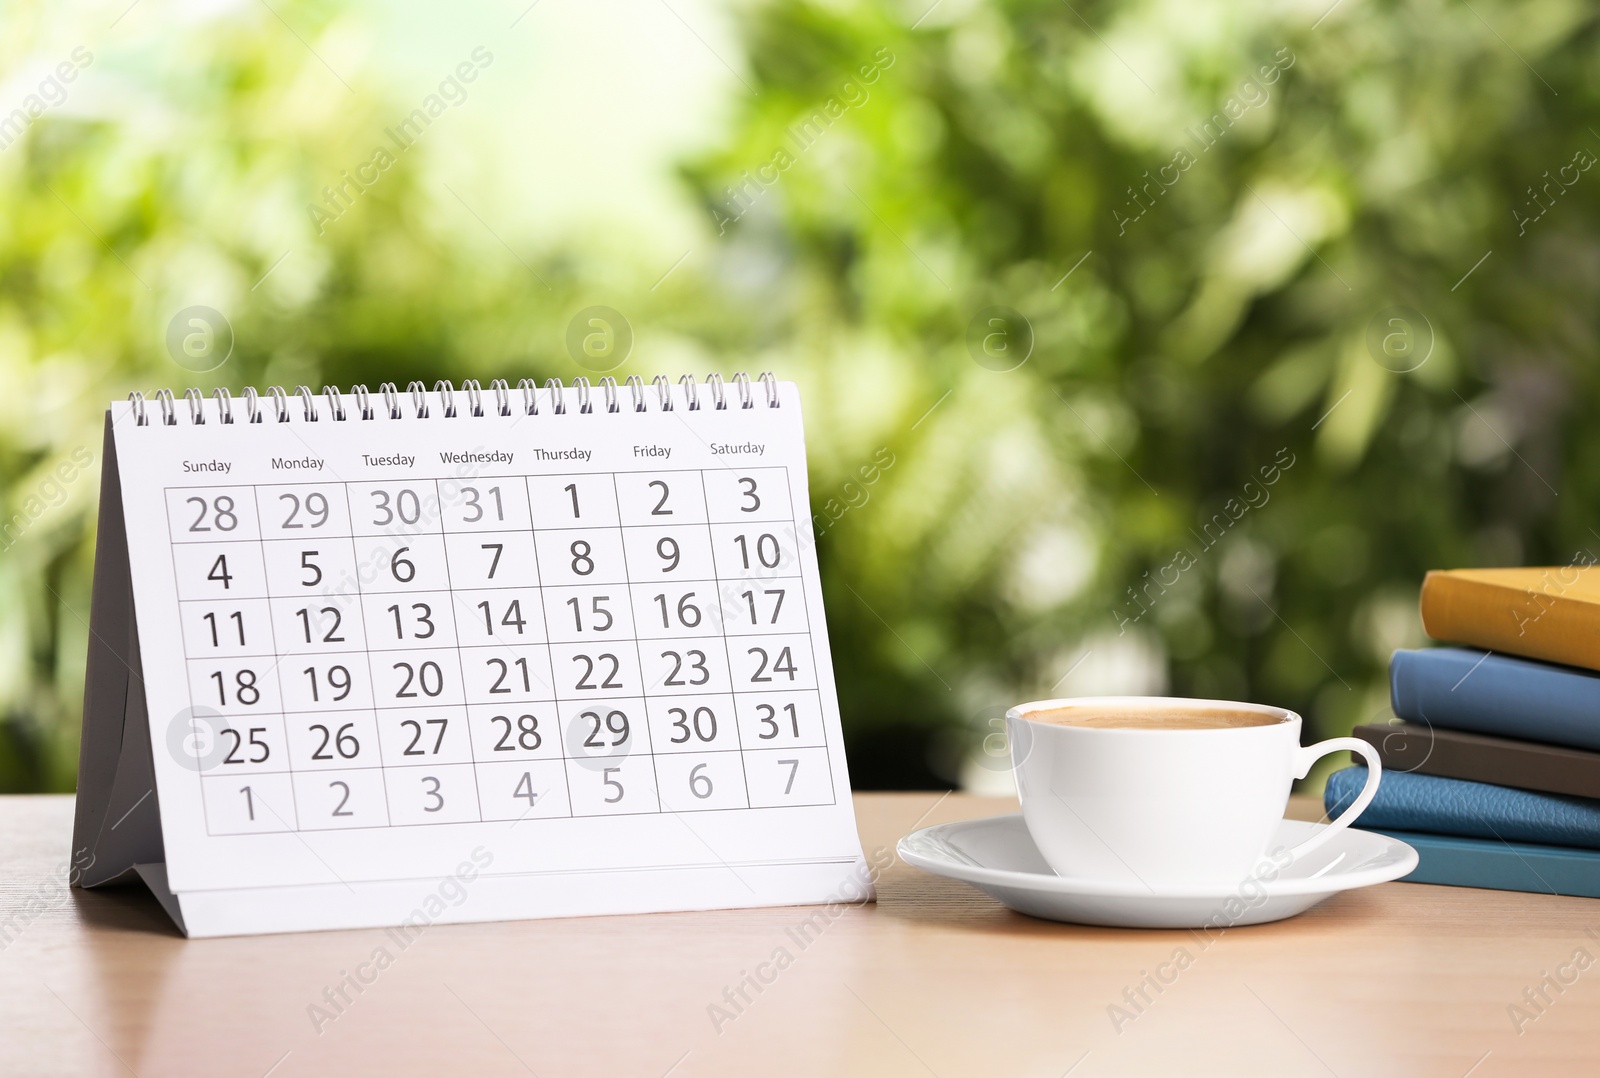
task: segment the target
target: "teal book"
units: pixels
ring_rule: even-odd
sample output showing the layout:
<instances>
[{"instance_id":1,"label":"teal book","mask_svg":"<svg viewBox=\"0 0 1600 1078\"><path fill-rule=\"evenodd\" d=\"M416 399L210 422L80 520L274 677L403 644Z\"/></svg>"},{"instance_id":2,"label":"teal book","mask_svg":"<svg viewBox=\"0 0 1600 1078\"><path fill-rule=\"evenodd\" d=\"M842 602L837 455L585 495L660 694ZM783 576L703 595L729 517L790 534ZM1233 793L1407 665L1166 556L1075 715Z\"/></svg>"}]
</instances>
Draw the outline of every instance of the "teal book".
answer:
<instances>
[{"instance_id":1,"label":"teal book","mask_svg":"<svg viewBox=\"0 0 1600 1078\"><path fill-rule=\"evenodd\" d=\"M1385 770L1373 801L1362 814L1357 826L1371 830L1395 830L1551 846L1563 846L1593 850L1600 849L1600 800L1519 789L1511 787L1412 772ZM1330 775L1323 795L1329 817L1336 816L1355 800L1367 779L1366 767L1350 767Z\"/></svg>"},{"instance_id":2,"label":"teal book","mask_svg":"<svg viewBox=\"0 0 1600 1078\"><path fill-rule=\"evenodd\" d=\"M1600 804L1600 800L1557 795L1430 775L1385 770L1376 796L1354 826L1392 836L1415 848L1420 864L1404 881L1526 892L1600 898ZM1351 767L1332 774L1324 791L1325 807L1330 817L1339 815L1358 795L1368 774L1365 767Z\"/></svg>"},{"instance_id":3,"label":"teal book","mask_svg":"<svg viewBox=\"0 0 1600 1078\"><path fill-rule=\"evenodd\" d=\"M1419 855L1418 867L1401 881L1594 898L1600 898L1600 852L1580 849L1374 828L1379 832L1411 845Z\"/></svg>"}]
</instances>

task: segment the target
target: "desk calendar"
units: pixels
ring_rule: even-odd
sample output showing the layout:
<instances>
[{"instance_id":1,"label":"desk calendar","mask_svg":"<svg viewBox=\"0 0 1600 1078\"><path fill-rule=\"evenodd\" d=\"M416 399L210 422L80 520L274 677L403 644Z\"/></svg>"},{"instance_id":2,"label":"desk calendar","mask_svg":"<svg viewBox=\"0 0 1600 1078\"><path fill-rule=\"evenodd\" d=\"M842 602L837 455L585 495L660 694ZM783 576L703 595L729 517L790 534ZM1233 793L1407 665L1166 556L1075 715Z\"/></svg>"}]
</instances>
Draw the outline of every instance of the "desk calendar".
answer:
<instances>
[{"instance_id":1,"label":"desk calendar","mask_svg":"<svg viewBox=\"0 0 1600 1078\"><path fill-rule=\"evenodd\" d=\"M814 902L861 894L866 870L855 828L810 522L799 396L793 384L739 377L732 384L642 380L451 387L229 395L134 398L109 409L75 850L87 851L86 885L138 873L190 936Z\"/></svg>"}]
</instances>

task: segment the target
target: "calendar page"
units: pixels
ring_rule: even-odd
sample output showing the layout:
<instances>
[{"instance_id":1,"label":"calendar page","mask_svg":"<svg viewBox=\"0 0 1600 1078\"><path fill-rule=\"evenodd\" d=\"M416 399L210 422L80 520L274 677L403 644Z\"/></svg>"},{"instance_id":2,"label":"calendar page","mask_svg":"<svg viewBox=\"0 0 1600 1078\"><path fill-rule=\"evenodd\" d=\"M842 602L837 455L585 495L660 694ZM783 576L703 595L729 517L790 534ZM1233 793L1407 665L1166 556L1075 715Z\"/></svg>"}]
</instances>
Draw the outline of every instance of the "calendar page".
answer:
<instances>
[{"instance_id":1,"label":"calendar page","mask_svg":"<svg viewBox=\"0 0 1600 1078\"><path fill-rule=\"evenodd\" d=\"M341 888L448 876L474 858L487 878L601 874L622 889L640 886L632 870L690 871L692 906L817 900L860 862L811 529L799 394L786 382L714 402L706 388L621 392L582 411L571 389L503 394L472 415L459 394L401 394L359 410L353 397L304 396L262 405L251 423L240 400L151 405L143 426L129 403L111 409L168 883L174 893L261 888ZM751 886L751 874L763 866L822 866L801 885Z\"/></svg>"}]
</instances>

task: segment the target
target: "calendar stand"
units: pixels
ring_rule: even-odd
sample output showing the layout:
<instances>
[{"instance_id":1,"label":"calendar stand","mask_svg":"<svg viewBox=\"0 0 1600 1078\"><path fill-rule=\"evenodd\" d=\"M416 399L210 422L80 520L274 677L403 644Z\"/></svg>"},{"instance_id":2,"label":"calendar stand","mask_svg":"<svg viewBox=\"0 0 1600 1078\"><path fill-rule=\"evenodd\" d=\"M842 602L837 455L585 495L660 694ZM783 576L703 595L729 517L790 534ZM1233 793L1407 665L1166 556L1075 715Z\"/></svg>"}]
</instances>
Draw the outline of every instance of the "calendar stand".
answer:
<instances>
[{"instance_id":1,"label":"calendar stand","mask_svg":"<svg viewBox=\"0 0 1600 1078\"><path fill-rule=\"evenodd\" d=\"M871 890L854 827L807 503L798 393L768 378L763 387L602 381L603 409L588 384L451 389L352 395L274 392L270 410L251 392L238 410L226 394L114 406L108 415L74 850L84 887L138 876L189 935L817 902Z\"/></svg>"},{"instance_id":2,"label":"calendar stand","mask_svg":"<svg viewBox=\"0 0 1600 1078\"><path fill-rule=\"evenodd\" d=\"M135 877L142 879L182 928L181 912L166 885L158 799L145 706L119 475L110 417L105 423L102 482L86 677L83 735L81 739L73 846L76 884L90 888Z\"/></svg>"}]
</instances>

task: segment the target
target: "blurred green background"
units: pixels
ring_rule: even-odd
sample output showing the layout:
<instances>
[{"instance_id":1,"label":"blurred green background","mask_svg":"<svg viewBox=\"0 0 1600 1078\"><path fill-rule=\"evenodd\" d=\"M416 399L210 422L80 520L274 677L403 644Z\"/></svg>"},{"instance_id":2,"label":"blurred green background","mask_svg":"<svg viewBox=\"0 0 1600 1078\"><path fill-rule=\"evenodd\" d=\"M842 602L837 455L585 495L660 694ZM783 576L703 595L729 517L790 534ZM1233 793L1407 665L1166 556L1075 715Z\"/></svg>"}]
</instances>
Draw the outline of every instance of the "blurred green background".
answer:
<instances>
[{"instance_id":1,"label":"blurred green background","mask_svg":"<svg viewBox=\"0 0 1600 1078\"><path fill-rule=\"evenodd\" d=\"M104 405L132 389L547 377L767 370L802 385L824 588L853 778L858 787L1004 784L996 717L1019 699L1117 690L1247 698L1298 708L1319 737L1387 713L1385 664L1391 649L1420 642L1416 589L1427 567L1563 562L1600 548L1590 509L1600 485L1600 426L1584 418L1598 387L1600 40L1594 7L1578 2L1249 2L606 0L415 5L115 2L0 6L0 790L70 790L75 779ZM596 304L618 311L633 334L627 355L567 346L574 315ZM195 305L221 312L222 331L169 348L175 315Z\"/></svg>"}]
</instances>

